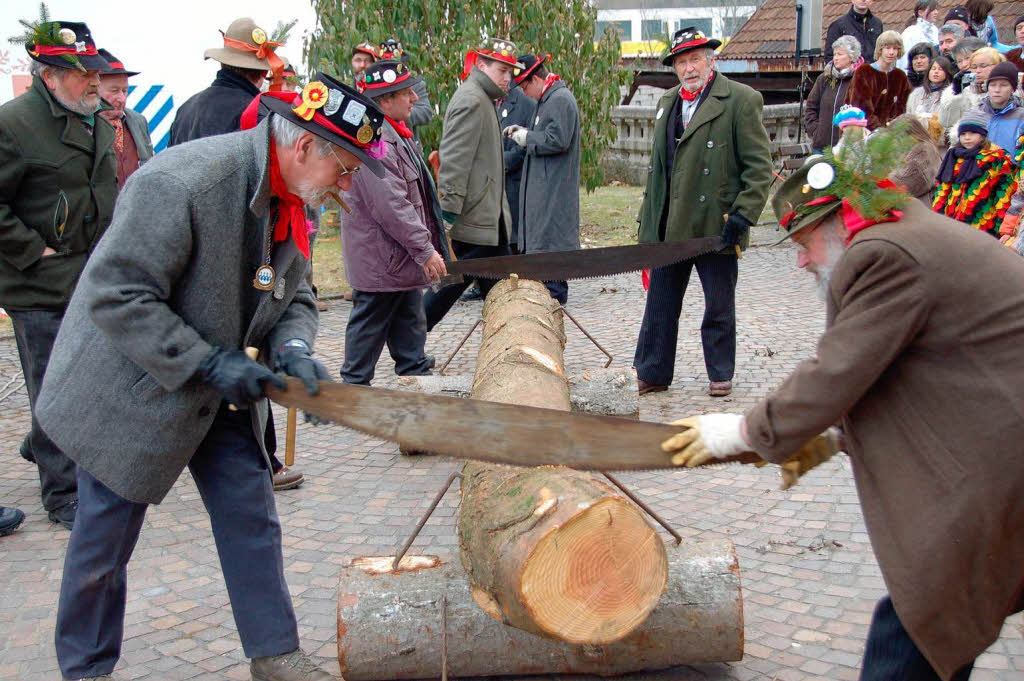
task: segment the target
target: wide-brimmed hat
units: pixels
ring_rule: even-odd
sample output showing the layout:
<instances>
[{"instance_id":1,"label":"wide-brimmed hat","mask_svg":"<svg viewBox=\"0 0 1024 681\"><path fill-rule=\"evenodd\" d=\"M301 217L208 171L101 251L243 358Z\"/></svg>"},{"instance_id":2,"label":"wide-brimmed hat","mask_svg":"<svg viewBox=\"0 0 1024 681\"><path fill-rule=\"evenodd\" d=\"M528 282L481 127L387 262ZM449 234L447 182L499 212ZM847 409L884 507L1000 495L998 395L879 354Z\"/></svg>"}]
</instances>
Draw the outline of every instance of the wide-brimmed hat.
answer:
<instances>
[{"instance_id":1,"label":"wide-brimmed hat","mask_svg":"<svg viewBox=\"0 0 1024 681\"><path fill-rule=\"evenodd\" d=\"M368 41L364 41L352 47L351 56L355 56L355 54L360 53L366 54L372 57L376 61L380 56L376 46Z\"/></svg>"},{"instance_id":2,"label":"wide-brimmed hat","mask_svg":"<svg viewBox=\"0 0 1024 681\"><path fill-rule=\"evenodd\" d=\"M338 146L355 155L378 177L384 177L385 171L381 161L381 128L386 116L371 99L324 73L318 71L300 93L264 92L257 96L242 115L243 129L255 124L259 106Z\"/></svg>"},{"instance_id":3,"label":"wide-brimmed hat","mask_svg":"<svg viewBox=\"0 0 1024 681\"><path fill-rule=\"evenodd\" d=\"M25 48L30 57L35 61L52 66L85 70L102 70L108 67L106 60L100 55L87 25L81 22L52 21L33 23L31 34L26 36Z\"/></svg>"},{"instance_id":4,"label":"wide-brimmed hat","mask_svg":"<svg viewBox=\"0 0 1024 681\"><path fill-rule=\"evenodd\" d=\"M783 233L773 244L781 243L802 229L819 222L833 213L841 207L842 199L832 193L831 186L835 176L835 167L821 155L815 155L808 158L804 165L787 178L777 191L772 199L772 207Z\"/></svg>"},{"instance_id":5,"label":"wide-brimmed hat","mask_svg":"<svg viewBox=\"0 0 1024 681\"><path fill-rule=\"evenodd\" d=\"M476 54L481 58L504 63L519 69L525 68L524 64L520 63L517 58L517 47L512 41L505 39L489 39L483 43L475 50Z\"/></svg>"},{"instance_id":6,"label":"wide-brimmed hat","mask_svg":"<svg viewBox=\"0 0 1024 681\"><path fill-rule=\"evenodd\" d=\"M283 65L283 61L274 53L279 44L268 40L268 34L249 17L233 20L226 31L222 31L223 46L209 49L204 52L204 58L213 59L225 65L254 70L279 70Z\"/></svg>"},{"instance_id":7,"label":"wide-brimmed hat","mask_svg":"<svg viewBox=\"0 0 1024 681\"><path fill-rule=\"evenodd\" d=\"M132 76L137 75L141 72L135 72L126 70L122 62L113 55L107 49L99 49L98 53L107 63L109 67L100 70L100 76L113 75L117 75Z\"/></svg>"},{"instance_id":8,"label":"wide-brimmed hat","mask_svg":"<svg viewBox=\"0 0 1024 681\"><path fill-rule=\"evenodd\" d=\"M526 54L518 56L518 61L523 64L523 68L513 70L513 80L517 86L532 76L544 63L548 62L551 58L551 54L539 55Z\"/></svg>"},{"instance_id":9,"label":"wide-brimmed hat","mask_svg":"<svg viewBox=\"0 0 1024 681\"><path fill-rule=\"evenodd\" d=\"M400 61L392 60L383 60L374 63L365 70L363 79L359 84L359 90L365 95L374 99L389 93L409 88L422 81L422 77L412 73L406 65Z\"/></svg>"},{"instance_id":10,"label":"wide-brimmed hat","mask_svg":"<svg viewBox=\"0 0 1024 681\"><path fill-rule=\"evenodd\" d=\"M680 29L674 34L669 52L663 59L663 65L671 66L676 56L685 52L700 48L716 49L722 45L721 41L713 38L709 38L701 31L692 26Z\"/></svg>"}]
</instances>

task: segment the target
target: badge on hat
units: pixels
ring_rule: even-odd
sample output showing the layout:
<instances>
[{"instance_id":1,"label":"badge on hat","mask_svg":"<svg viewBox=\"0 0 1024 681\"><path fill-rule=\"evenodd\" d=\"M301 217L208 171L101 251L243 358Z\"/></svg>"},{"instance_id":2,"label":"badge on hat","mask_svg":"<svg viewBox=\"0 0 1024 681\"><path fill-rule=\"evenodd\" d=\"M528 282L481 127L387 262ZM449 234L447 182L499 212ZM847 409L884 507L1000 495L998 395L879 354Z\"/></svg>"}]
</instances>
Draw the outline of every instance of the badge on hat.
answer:
<instances>
[{"instance_id":1,"label":"badge on hat","mask_svg":"<svg viewBox=\"0 0 1024 681\"><path fill-rule=\"evenodd\" d=\"M293 109L294 113L301 118L307 121L312 120L317 110L325 106L328 102L329 94L325 85L319 81L312 81L304 87L301 97L301 103Z\"/></svg>"}]
</instances>

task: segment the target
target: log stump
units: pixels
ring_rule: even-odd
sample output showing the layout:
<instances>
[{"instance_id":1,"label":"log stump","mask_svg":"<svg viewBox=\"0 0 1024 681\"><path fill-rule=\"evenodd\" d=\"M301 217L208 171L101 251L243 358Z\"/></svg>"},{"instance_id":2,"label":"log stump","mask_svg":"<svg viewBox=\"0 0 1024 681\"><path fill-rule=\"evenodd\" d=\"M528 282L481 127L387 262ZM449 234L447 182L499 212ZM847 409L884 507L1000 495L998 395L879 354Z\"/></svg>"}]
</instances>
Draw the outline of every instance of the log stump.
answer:
<instances>
[{"instance_id":1,"label":"log stump","mask_svg":"<svg viewBox=\"0 0 1024 681\"><path fill-rule=\"evenodd\" d=\"M667 586L668 568L664 544L638 508L612 486L589 474L561 467L521 468L469 462L464 467L458 529L461 556L475 602L492 618L522 630L575 644L604 645L620 640L638 628L650 614ZM565 338L560 310L542 283L512 279L498 284L490 291L483 308L484 328L472 390L475 399L569 411L570 401L563 361Z\"/></svg>"}]
</instances>

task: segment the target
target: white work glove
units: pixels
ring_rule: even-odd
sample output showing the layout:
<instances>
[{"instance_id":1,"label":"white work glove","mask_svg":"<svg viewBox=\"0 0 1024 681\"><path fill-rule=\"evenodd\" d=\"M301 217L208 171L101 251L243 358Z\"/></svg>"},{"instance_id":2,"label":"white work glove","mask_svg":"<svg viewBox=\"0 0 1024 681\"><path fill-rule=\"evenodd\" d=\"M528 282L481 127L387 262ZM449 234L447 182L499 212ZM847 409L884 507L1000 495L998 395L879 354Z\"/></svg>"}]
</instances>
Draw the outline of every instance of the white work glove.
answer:
<instances>
[{"instance_id":1,"label":"white work glove","mask_svg":"<svg viewBox=\"0 0 1024 681\"><path fill-rule=\"evenodd\" d=\"M502 134L511 139L518 145L525 148L526 146L526 139L528 130L522 126L518 125L513 125L505 128Z\"/></svg>"},{"instance_id":2,"label":"white work glove","mask_svg":"<svg viewBox=\"0 0 1024 681\"><path fill-rule=\"evenodd\" d=\"M673 465L691 467L698 466L712 459L720 459L751 450L741 434L742 415L736 414L717 413L685 418L669 425L684 426L686 430L664 441L661 445L662 450L673 455L672 460Z\"/></svg>"}]
</instances>

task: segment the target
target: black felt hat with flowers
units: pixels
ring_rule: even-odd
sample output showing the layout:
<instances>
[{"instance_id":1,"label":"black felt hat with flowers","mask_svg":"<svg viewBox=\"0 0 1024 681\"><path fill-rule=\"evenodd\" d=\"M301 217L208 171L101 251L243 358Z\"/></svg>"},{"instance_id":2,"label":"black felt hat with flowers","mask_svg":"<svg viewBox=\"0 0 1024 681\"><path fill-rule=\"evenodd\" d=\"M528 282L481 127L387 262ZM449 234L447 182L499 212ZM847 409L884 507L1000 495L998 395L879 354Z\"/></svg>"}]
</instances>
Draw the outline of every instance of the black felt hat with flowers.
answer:
<instances>
[{"instance_id":1,"label":"black felt hat with flowers","mask_svg":"<svg viewBox=\"0 0 1024 681\"><path fill-rule=\"evenodd\" d=\"M722 42L716 39L707 37L703 32L691 26L680 29L674 34L669 52L663 59L663 64L671 66L676 56L683 53L696 49L705 48L714 50L721 46Z\"/></svg>"},{"instance_id":2,"label":"black felt hat with flowers","mask_svg":"<svg viewBox=\"0 0 1024 681\"><path fill-rule=\"evenodd\" d=\"M30 57L35 61L52 66L77 69L83 71L108 69L108 64L98 52L90 30L84 22L50 21L45 3L41 7L41 18L37 21L18 20L27 31L22 36L11 38L12 42L23 43Z\"/></svg>"},{"instance_id":3,"label":"black felt hat with flowers","mask_svg":"<svg viewBox=\"0 0 1024 681\"><path fill-rule=\"evenodd\" d=\"M377 61L368 67L364 73L364 80L359 83L360 91L369 97L374 98L411 87L422 81L422 77L412 73L406 65L400 61L390 60Z\"/></svg>"}]
</instances>

